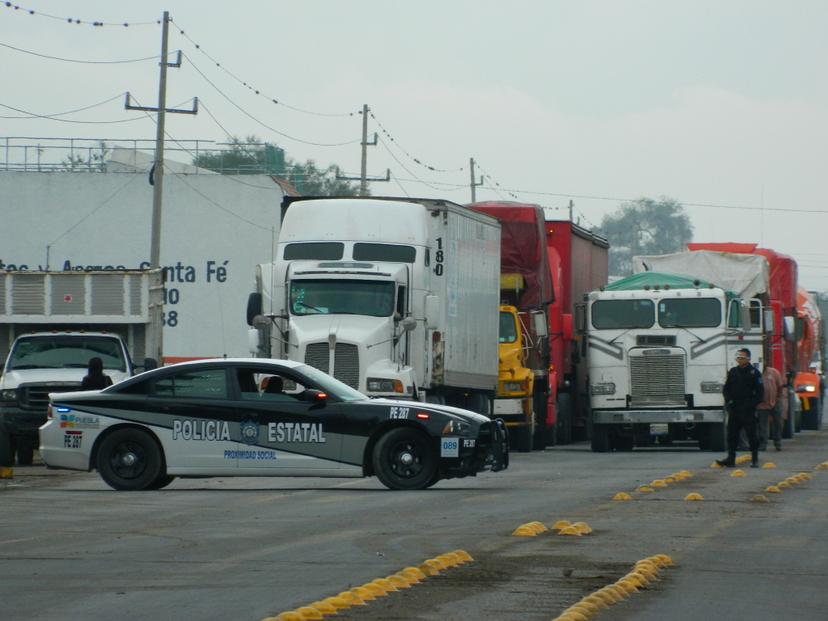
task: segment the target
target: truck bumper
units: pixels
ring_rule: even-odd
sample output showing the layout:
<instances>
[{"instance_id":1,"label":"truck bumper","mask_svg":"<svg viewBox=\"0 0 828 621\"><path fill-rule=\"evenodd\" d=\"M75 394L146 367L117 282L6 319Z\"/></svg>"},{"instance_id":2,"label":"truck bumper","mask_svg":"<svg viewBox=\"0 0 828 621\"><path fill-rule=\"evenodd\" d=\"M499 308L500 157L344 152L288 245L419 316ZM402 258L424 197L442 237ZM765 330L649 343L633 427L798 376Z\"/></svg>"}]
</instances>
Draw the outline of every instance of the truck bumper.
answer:
<instances>
[{"instance_id":1,"label":"truck bumper","mask_svg":"<svg viewBox=\"0 0 828 621\"><path fill-rule=\"evenodd\" d=\"M39 427L46 422L46 411L29 410L23 409L17 406L5 406L0 408L0 429L13 436L20 436L37 439Z\"/></svg>"},{"instance_id":2,"label":"truck bumper","mask_svg":"<svg viewBox=\"0 0 828 621\"><path fill-rule=\"evenodd\" d=\"M592 410L592 419L594 423L603 424L635 424L692 423L696 424L709 423L722 423L726 421L724 409L693 410L647 409L645 410Z\"/></svg>"}]
</instances>

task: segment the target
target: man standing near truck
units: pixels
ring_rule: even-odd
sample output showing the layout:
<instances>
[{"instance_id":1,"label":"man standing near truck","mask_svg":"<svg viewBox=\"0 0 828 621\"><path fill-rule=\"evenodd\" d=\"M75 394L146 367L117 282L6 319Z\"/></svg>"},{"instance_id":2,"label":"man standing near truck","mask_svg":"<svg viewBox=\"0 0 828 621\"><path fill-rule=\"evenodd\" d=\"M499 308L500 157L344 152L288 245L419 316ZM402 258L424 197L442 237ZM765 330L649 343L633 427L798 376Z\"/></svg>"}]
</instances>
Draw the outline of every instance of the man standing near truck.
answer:
<instances>
[{"instance_id":1,"label":"man standing near truck","mask_svg":"<svg viewBox=\"0 0 828 621\"><path fill-rule=\"evenodd\" d=\"M763 401L758 405L759 435L760 450L765 450L770 436L777 451L781 450L782 407L781 399L784 382L780 372L770 365L766 365L763 374Z\"/></svg>"},{"instance_id":2,"label":"man standing near truck","mask_svg":"<svg viewBox=\"0 0 828 621\"><path fill-rule=\"evenodd\" d=\"M737 365L729 370L723 390L725 404L729 412L728 423L728 455L726 459L716 461L721 467L735 467L735 459L740 430L744 429L748 439L752 460L751 467L758 468L758 437L757 433L758 421L756 408L762 402L764 393L762 375L750 362L751 353L746 347L737 351L736 359Z\"/></svg>"}]
</instances>

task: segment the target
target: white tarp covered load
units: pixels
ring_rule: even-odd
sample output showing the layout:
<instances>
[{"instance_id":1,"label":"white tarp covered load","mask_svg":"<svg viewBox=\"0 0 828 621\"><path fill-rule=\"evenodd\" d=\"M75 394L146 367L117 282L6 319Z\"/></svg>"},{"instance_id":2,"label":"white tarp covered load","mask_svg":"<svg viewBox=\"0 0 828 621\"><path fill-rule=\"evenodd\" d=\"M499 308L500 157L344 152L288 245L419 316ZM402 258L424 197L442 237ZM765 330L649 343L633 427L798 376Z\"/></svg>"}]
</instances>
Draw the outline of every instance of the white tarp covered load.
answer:
<instances>
[{"instance_id":1,"label":"white tarp covered load","mask_svg":"<svg viewBox=\"0 0 828 621\"><path fill-rule=\"evenodd\" d=\"M633 272L637 274L648 271L656 271L697 278L716 284L724 289L735 292L743 298L748 299L767 292L769 276L769 266L764 256L699 250L664 255L636 256L632 259Z\"/></svg>"}]
</instances>

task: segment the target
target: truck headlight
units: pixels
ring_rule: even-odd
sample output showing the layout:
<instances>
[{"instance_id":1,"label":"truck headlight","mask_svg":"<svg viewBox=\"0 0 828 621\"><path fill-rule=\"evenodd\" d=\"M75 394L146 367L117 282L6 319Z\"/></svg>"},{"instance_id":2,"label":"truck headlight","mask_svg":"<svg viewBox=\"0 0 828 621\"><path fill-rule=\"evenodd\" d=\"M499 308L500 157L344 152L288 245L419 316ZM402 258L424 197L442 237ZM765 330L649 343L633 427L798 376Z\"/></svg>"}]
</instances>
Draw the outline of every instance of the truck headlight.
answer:
<instances>
[{"instance_id":1,"label":"truck headlight","mask_svg":"<svg viewBox=\"0 0 828 621\"><path fill-rule=\"evenodd\" d=\"M446 423L442 431L442 435L465 435L469 433L471 429L471 425L469 423L462 421L453 419Z\"/></svg>"},{"instance_id":2,"label":"truck headlight","mask_svg":"<svg viewBox=\"0 0 828 621\"><path fill-rule=\"evenodd\" d=\"M14 389L8 389L0 391L0 401L17 401L17 391Z\"/></svg>"},{"instance_id":3,"label":"truck headlight","mask_svg":"<svg viewBox=\"0 0 828 621\"><path fill-rule=\"evenodd\" d=\"M371 378L366 378L367 391L374 392L395 393L404 394L404 390L403 383L397 379Z\"/></svg>"},{"instance_id":4,"label":"truck headlight","mask_svg":"<svg viewBox=\"0 0 828 621\"><path fill-rule=\"evenodd\" d=\"M713 381L703 381L700 386L701 392L704 393L721 393L723 389L723 385L721 382Z\"/></svg>"},{"instance_id":5,"label":"truck headlight","mask_svg":"<svg viewBox=\"0 0 828 621\"><path fill-rule=\"evenodd\" d=\"M616 385L612 382L604 382L600 383L595 383L590 385L590 393L593 395L611 395L615 394L616 390Z\"/></svg>"},{"instance_id":6,"label":"truck headlight","mask_svg":"<svg viewBox=\"0 0 828 621\"><path fill-rule=\"evenodd\" d=\"M796 392L806 392L813 393L817 391L816 387L811 385L801 385L796 387Z\"/></svg>"}]
</instances>

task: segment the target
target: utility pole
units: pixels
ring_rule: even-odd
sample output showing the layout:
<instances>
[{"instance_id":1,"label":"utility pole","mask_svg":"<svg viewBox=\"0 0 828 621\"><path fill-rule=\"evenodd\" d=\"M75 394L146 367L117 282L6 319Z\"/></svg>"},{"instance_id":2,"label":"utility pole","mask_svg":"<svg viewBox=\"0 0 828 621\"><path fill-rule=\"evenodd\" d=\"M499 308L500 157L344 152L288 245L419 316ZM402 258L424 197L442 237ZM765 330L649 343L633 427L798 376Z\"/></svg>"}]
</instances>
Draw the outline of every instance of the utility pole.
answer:
<instances>
[{"instance_id":1,"label":"utility pole","mask_svg":"<svg viewBox=\"0 0 828 621\"><path fill-rule=\"evenodd\" d=\"M376 146L378 143L378 137L375 131L372 142L368 142L368 114L370 110L367 104L363 104L362 113L361 163L360 177L344 176L337 173L335 178L338 180L359 181L360 185L359 196L367 196L368 192L368 182L386 182L390 181L390 169L387 169L386 177L373 177L369 178L367 175L367 146Z\"/></svg>"},{"instance_id":2,"label":"utility pole","mask_svg":"<svg viewBox=\"0 0 828 621\"><path fill-rule=\"evenodd\" d=\"M150 260L151 268L160 268L160 247L162 198L164 163L165 113L197 114L198 108L198 99L194 98L193 110L166 109L167 66L181 67L181 53L179 49L177 62L173 63L167 61L168 52L169 12L165 10L163 14L162 27L162 35L158 103L157 108L130 105L130 95L127 91L125 109L132 110L153 111L157 112L157 127L154 162L150 173L150 182L154 189L153 196Z\"/></svg>"},{"instance_id":3,"label":"utility pole","mask_svg":"<svg viewBox=\"0 0 828 621\"><path fill-rule=\"evenodd\" d=\"M470 158L469 162L470 174L470 178L471 200L472 203L476 202L476 187L483 185L483 178L482 174L479 182L475 182L475 172L474 167L475 163L473 158Z\"/></svg>"}]
</instances>

